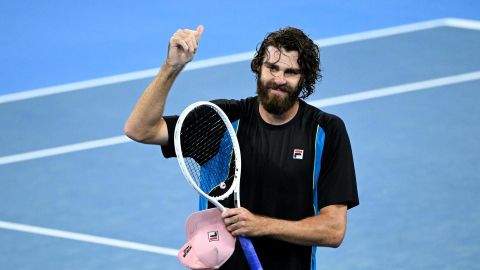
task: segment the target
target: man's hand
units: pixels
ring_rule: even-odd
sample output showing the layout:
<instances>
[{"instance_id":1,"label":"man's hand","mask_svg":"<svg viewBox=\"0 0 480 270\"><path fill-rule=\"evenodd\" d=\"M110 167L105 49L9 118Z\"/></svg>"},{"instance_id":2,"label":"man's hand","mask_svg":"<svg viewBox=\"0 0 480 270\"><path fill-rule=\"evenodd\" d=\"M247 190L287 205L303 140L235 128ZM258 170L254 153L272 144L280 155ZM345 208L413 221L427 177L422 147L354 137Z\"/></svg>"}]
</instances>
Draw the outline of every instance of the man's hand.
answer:
<instances>
[{"instance_id":1,"label":"man's hand","mask_svg":"<svg viewBox=\"0 0 480 270\"><path fill-rule=\"evenodd\" d=\"M203 32L203 26L199 25L196 30L183 29L177 30L171 38L170 41L168 50L167 63L171 66L175 68L180 68L192 60L197 50L199 42Z\"/></svg>"},{"instance_id":2,"label":"man's hand","mask_svg":"<svg viewBox=\"0 0 480 270\"><path fill-rule=\"evenodd\" d=\"M255 215L251 213L251 212L244 208L233 208L229 209L226 209L222 214L227 229L231 232L233 236L244 236L251 237L260 236L264 234L263 230L267 228L267 219L261 216Z\"/></svg>"}]
</instances>

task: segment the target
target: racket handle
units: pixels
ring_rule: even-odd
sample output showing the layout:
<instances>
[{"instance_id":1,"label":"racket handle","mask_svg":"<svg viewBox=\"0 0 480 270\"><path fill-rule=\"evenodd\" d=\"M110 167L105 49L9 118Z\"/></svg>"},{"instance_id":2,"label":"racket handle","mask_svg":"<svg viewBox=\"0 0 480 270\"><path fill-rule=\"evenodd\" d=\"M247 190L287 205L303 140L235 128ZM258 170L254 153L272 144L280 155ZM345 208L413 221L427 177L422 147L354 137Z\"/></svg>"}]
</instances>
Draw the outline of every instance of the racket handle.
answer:
<instances>
[{"instance_id":1,"label":"racket handle","mask_svg":"<svg viewBox=\"0 0 480 270\"><path fill-rule=\"evenodd\" d=\"M245 237L239 236L239 240L251 270L263 270L263 269L259 260L257 256L256 252L250 239Z\"/></svg>"}]
</instances>

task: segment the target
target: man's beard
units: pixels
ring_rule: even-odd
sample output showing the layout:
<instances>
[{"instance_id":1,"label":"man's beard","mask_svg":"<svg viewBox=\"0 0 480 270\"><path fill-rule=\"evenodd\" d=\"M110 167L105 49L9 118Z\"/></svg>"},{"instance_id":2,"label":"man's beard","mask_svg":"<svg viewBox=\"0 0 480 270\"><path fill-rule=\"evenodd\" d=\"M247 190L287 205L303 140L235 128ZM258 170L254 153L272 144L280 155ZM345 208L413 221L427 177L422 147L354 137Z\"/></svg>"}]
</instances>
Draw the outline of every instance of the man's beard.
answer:
<instances>
[{"instance_id":1,"label":"man's beard","mask_svg":"<svg viewBox=\"0 0 480 270\"><path fill-rule=\"evenodd\" d=\"M298 89L295 89L285 84L280 86L275 83L276 82L271 81L264 83L259 79L257 81L257 94L260 102L263 107L267 112L272 114L279 115L284 113L293 107L298 99ZM269 95L269 89L277 89L282 91L286 96L273 95Z\"/></svg>"}]
</instances>

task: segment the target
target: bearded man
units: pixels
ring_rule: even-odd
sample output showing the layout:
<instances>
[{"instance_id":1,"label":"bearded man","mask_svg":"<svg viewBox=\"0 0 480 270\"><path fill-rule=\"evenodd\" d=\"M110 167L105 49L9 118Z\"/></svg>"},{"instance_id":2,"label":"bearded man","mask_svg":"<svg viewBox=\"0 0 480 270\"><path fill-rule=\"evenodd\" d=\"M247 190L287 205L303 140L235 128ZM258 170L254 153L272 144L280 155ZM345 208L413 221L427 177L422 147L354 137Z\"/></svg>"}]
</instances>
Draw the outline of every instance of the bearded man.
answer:
<instances>
[{"instance_id":1,"label":"bearded man","mask_svg":"<svg viewBox=\"0 0 480 270\"><path fill-rule=\"evenodd\" d=\"M287 27L268 34L261 43L251 63L251 69L255 73L257 82L256 96L238 100L219 99L212 101L222 108L232 122L236 122L237 134L242 155L241 194L241 208L234 208L232 197L221 203L230 208L221 214L226 227L233 236L246 236L251 238L264 269L316 269L316 246L339 247L345 236L347 220L347 210L359 204L354 166L351 147L345 125L339 117L325 112L303 101L314 92L316 82L321 78L319 47L301 30L293 27ZM168 56L159 73L140 98L125 125L125 134L138 142L161 145L165 157L175 157L173 134L178 116L162 116L167 95L177 76L185 66L195 56L204 27L200 26L195 30L183 29L174 33L169 42ZM241 248L237 247L232 255L220 269L250 269ZM212 206L203 201L200 208L204 209Z\"/></svg>"}]
</instances>

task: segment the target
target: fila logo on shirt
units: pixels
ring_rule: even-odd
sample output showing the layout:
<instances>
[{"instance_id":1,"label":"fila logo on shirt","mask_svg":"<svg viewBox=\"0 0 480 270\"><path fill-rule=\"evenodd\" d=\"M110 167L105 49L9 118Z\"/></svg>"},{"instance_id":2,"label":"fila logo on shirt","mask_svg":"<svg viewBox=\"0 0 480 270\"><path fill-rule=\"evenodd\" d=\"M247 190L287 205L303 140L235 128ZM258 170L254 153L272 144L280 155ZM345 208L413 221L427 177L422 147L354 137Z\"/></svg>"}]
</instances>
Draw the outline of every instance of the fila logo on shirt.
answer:
<instances>
[{"instance_id":1,"label":"fila logo on shirt","mask_svg":"<svg viewBox=\"0 0 480 270\"><path fill-rule=\"evenodd\" d=\"M293 154L293 159L303 159L303 155L304 151L303 149L294 149Z\"/></svg>"}]
</instances>

